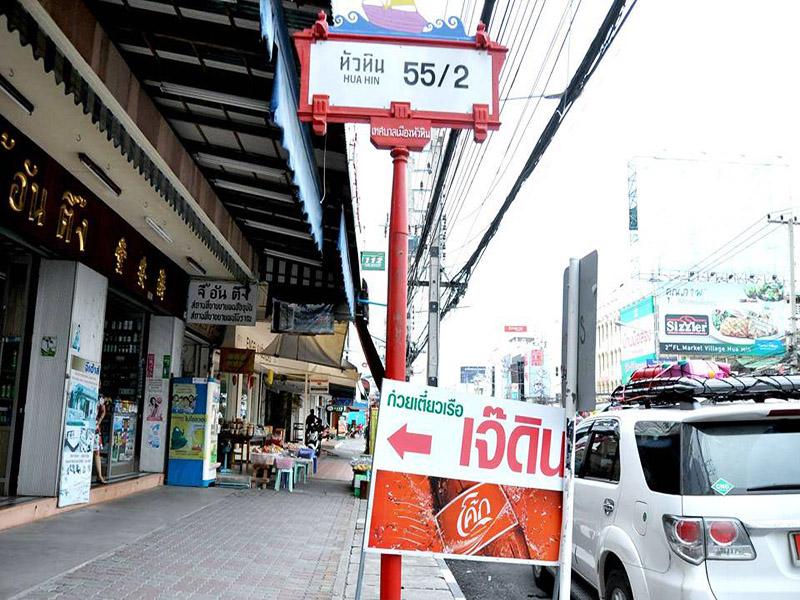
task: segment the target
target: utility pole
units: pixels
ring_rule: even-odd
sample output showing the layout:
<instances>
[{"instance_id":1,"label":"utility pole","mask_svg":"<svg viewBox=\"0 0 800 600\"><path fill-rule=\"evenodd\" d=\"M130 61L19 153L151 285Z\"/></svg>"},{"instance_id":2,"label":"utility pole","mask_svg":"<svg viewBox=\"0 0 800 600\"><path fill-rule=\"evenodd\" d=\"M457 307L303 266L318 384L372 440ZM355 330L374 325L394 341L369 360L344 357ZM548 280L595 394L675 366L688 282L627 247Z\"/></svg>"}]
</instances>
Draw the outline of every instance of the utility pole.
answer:
<instances>
[{"instance_id":1,"label":"utility pole","mask_svg":"<svg viewBox=\"0 0 800 600\"><path fill-rule=\"evenodd\" d=\"M434 226L434 230L430 247L429 284L429 313L427 367L427 378L428 386L438 387L439 361L440 300L441 267L440 263L441 233L440 218L437 214Z\"/></svg>"},{"instance_id":2,"label":"utility pole","mask_svg":"<svg viewBox=\"0 0 800 600\"><path fill-rule=\"evenodd\" d=\"M782 214L775 218L768 214L767 219L769 223L788 226L789 240L789 279L790 311L790 362L793 368L798 366L797 335L796 299L795 266L794 227L799 224L796 216Z\"/></svg>"}]
</instances>

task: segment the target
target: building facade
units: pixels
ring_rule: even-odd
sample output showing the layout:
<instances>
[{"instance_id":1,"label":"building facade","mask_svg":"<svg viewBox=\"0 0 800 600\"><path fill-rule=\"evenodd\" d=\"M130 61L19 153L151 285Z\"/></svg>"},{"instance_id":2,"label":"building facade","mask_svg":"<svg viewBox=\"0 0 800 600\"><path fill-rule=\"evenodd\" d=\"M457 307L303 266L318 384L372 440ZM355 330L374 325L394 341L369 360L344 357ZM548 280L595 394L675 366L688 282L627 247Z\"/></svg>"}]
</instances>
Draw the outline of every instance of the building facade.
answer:
<instances>
[{"instance_id":1,"label":"building facade","mask_svg":"<svg viewBox=\"0 0 800 600\"><path fill-rule=\"evenodd\" d=\"M330 389L341 395L354 394L356 374L341 358L347 322L354 316L359 277L343 126L332 126L327 140L315 139L296 116L298 69L290 41L291 31L310 26L327 2L202 3L149 2L126 5L99 0L14 0L0 4L0 291L0 498L16 495L63 498L74 475L118 482L166 471L173 377L221 377L225 399L219 421L239 420L255 427L267 427L281 407L280 427L288 440L308 409L322 410ZM208 324L187 315L187 291L193 279L235 283L245 303L254 304L259 330L267 328L267 341L249 349L237 327ZM311 352L292 334L271 334L270 318L275 301L324 306L340 338L323 352ZM227 347L258 352L261 361L234 374L220 369L220 352ZM313 378L326 380L326 393L308 387ZM93 468L92 452L100 453L100 469Z\"/></svg>"}]
</instances>

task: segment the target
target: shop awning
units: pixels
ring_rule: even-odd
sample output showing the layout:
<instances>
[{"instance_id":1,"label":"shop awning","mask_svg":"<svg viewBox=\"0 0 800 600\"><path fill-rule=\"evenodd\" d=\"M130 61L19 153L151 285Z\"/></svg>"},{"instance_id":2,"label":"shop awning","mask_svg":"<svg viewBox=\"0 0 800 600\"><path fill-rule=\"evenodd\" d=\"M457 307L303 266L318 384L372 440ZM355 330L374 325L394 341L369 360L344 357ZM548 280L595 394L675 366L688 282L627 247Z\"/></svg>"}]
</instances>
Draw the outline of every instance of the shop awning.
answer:
<instances>
[{"instance_id":1,"label":"shop awning","mask_svg":"<svg viewBox=\"0 0 800 600\"><path fill-rule=\"evenodd\" d=\"M354 378L358 379L355 367L342 358L348 329L348 323L339 321L334 323L334 334L320 335L272 334L269 323L259 322L255 327L243 327L229 328L225 340L225 346L235 348L256 350L255 370L264 372L275 364L275 360L287 360L300 364L308 363L313 368L328 368L333 373L353 370L356 374ZM351 387L355 387L355 383L347 383ZM348 381L352 378L348 375Z\"/></svg>"},{"instance_id":2,"label":"shop awning","mask_svg":"<svg viewBox=\"0 0 800 600\"><path fill-rule=\"evenodd\" d=\"M297 120L298 69L290 33L313 25L321 8L330 12L330 0L226 2L186 0L149 0L145 2L110 0L85 0L87 4L142 85L259 256L259 279L270 283L270 295L287 301L345 304L352 318L359 277L345 134L343 125L331 125L325 138L310 135L309 128Z\"/></svg>"}]
</instances>

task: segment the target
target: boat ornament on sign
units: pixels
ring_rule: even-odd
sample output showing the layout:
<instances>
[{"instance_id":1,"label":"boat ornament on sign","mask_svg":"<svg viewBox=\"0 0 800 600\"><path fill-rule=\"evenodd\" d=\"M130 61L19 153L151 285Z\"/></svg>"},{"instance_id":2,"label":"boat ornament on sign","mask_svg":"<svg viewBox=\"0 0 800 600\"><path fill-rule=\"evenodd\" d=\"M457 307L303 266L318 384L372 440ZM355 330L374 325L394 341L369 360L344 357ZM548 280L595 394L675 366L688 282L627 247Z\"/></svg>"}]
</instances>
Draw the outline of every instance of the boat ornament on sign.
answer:
<instances>
[{"instance_id":1,"label":"boat ornament on sign","mask_svg":"<svg viewBox=\"0 0 800 600\"><path fill-rule=\"evenodd\" d=\"M452 16L445 19L430 20L421 13L414 0L365 0L362 4L362 12L351 11L345 16L335 16L332 32L379 35L412 36L423 36L433 38L468 41L474 40L466 32L463 24L458 17Z\"/></svg>"}]
</instances>

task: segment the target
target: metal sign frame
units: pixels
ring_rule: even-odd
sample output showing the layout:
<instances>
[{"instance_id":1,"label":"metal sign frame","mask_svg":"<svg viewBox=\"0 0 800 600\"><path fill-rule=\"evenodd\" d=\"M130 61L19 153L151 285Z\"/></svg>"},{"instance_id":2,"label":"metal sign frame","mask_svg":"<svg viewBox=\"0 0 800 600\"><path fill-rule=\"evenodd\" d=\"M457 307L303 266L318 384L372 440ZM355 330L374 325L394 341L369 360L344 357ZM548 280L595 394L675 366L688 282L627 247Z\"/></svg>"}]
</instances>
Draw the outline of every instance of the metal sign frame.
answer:
<instances>
[{"instance_id":1,"label":"metal sign frame","mask_svg":"<svg viewBox=\"0 0 800 600\"><path fill-rule=\"evenodd\" d=\"M476 142L485 140L489 130L496 130L500 127L499 84L499 75L505 60L507 48L490 40L484 24L480 23L473 42L462 40L452 40L424 37L345 33L339 33L329 28L325 13L321 12L316 23L312 27L293 34L301 65L300 94L298 105L298 114L301 121L312 123L315 134L324 135L327 129L327 123L368 123L377 118L412 118L430 122L430 127L461 129L473 129ZM328 95L316 95L309 101L309 82L311 67L311 45L320 40L339 41L343 42L432 47L488 52L492 60L492 105L474 104L471 113L447 112L416 110L411 105L409 113L397 114L395 107L381 108L330 106Z\"/></svg>"}]
</instances>

